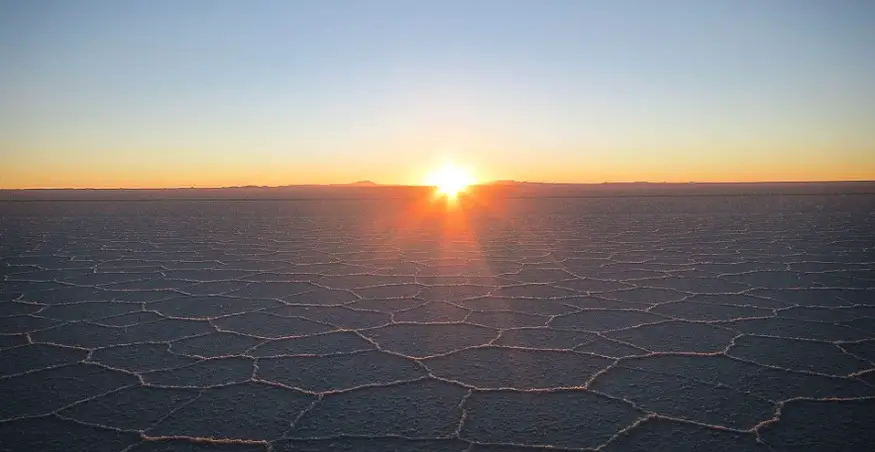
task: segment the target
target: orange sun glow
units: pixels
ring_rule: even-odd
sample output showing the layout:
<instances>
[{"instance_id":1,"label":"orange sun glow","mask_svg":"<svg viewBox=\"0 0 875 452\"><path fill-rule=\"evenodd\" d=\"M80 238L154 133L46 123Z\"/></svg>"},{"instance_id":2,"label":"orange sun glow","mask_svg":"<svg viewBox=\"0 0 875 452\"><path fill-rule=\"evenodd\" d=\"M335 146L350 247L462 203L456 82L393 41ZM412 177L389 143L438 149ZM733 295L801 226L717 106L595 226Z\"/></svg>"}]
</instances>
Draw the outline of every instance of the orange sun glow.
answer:
<instances>
[{"instance_id":1,"label":"orange sun glow","mask_svg":"<svg viewBox=\"0 0 875 452\"><path fill-rule=\"evenodd\" d=\"M438 194L451 198L455 198L469 186L475 183L475 179L469 170L448 164L430 174L426 180L426 183L436 187Z\"/></svg>"}]
</instances>

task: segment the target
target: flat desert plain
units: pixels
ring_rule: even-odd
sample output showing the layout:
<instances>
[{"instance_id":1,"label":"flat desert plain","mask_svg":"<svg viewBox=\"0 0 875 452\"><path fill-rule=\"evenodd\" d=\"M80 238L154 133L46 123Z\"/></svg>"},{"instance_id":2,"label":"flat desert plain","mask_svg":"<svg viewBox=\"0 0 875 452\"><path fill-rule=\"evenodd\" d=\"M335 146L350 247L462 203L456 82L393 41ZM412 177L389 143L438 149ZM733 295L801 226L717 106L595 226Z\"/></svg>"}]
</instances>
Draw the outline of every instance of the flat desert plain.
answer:
<instances>
[{"instance_id":1,"label":"flat desert plain","mask_svg":"<svg viewBox=\"0 0 875 452\"><path fill-rule=\"evenodd\" d=\"M452 205L398 199L2 202L0 215L0 451L399 451L517 452L547 450L648 451L872 451L875 438L875 195L772 195L508 199Z\"/></svg>"}]
</instances>

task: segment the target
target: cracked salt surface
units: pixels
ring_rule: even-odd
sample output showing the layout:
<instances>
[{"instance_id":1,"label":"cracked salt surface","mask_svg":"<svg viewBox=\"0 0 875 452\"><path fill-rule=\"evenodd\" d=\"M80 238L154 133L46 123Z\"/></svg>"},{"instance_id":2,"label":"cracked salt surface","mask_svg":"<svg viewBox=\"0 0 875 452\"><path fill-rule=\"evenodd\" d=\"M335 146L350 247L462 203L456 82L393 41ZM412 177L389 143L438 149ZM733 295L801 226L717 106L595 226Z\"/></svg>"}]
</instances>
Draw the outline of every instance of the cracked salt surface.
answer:
<instances>
[{"instance_id":1,"label":"cracked salt surface","mask_svg":"<svg viewBox=\"0 0 875 452\"><path fill-rule=\"evenodd\" d=\"M73 202L0 204L0 450L198 451L468 451L597 450L601 451L696 450L731 451L870 450L875 438L875 203L870 195L731 198L549 199L507 201L502 213L468 210L461 226L439 211L416 217L405 201L235 202L231 216L223 202Z\"/></svg>"}]
</instances>

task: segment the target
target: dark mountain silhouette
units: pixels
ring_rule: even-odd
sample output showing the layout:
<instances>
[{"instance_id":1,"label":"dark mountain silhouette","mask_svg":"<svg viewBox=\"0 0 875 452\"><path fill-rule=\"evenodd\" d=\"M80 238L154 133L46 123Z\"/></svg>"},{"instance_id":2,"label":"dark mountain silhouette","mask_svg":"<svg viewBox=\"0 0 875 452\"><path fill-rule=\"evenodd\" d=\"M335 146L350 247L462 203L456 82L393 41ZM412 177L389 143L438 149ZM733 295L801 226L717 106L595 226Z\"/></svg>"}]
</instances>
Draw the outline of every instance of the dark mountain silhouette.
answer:
<instances>
[{"instance_id":1,"label":"dark mountain silhouette","mask_svg":"<svg viewBox=\"0 0 875 452\"><path fill-rule=\"evenodd\" d=\"M564 183L526 182L504 180L489 182L472 186L466 191L467 195L479 197L515 198L560 197L570 198L581 197L644 197L790 195L833 194L875 194L875 181L833 182L771 182L749 183L596 183L586 184ZM277 187L249 186L241 187L206 188L122 189L42 189L0 190L0 201L57 200L140 200L185 199L348 199L375 198L419 198L433 194L433 187L423 186L383 185L368 181L361 181L349 184L319 185L292 185Z\"/></svg>"}]
</instances>

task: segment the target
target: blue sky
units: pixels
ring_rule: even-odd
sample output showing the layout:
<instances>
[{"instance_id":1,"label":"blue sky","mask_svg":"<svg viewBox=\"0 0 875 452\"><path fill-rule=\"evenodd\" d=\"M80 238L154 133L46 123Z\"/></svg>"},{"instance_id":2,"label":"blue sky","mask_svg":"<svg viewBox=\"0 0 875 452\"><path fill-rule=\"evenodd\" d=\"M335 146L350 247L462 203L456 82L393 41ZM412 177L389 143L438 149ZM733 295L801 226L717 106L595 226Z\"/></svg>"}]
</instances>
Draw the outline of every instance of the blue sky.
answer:
<instances>
[{"instance_id":1,"label":"blue sky","mask_svg":"<svg viewBox=\"0 0 875 452\"><path fill-rule=\"evenodd\" d=\"M0 171L0 186L165 186L310 183L370 179L390 183L418 183L428 169L448 160L472 166L481 178L571 181L636 180L782 180L875 178L875 3L867 1L630 1L203 1L0 1L0 155L6 163Z\"/></svg>"}]
</instances>

